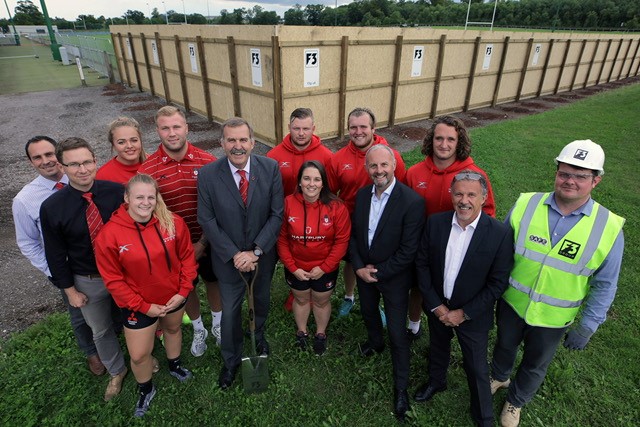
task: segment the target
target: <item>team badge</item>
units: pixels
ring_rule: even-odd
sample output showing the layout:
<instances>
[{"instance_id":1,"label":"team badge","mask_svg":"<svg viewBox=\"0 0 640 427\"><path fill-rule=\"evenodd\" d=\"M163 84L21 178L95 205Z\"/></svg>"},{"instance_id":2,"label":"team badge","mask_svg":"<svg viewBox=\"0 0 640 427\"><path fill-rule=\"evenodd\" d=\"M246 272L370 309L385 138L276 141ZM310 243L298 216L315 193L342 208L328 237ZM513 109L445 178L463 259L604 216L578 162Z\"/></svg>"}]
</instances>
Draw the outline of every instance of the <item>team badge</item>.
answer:
<instances>
[{"instance_id":1,"label":"team badge","mask_svg":"<svg viewBox=\"0 0 640 427\"><path fill-rule=\"evenodd\" d=\"M575 259L579 251L581 246L579 243L573 242L567 239L565 239L562 243L560 248L558 254L564 257L571 259Z\"/></svg>"}]
</instances>

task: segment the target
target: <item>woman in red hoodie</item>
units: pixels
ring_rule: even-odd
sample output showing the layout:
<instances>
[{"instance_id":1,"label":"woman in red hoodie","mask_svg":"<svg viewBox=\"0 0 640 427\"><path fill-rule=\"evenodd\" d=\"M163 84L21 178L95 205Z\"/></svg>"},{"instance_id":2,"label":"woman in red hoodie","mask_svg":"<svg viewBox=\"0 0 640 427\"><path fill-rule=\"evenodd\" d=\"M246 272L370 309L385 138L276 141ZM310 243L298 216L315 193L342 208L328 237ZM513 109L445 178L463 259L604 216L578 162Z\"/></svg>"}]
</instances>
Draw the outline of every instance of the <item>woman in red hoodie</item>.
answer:
<instances>
[{"instance_id":1,"label":"woman in red hoodie","mask_svg":"<svg viewBox=\"0 0 640 427\"><path fill-rule=\"evenodd\" d=\"M142 163L146 160L146 154L143 148L139 123L135 119L128 117L119 117L109 124L108 140L111 146L111 151L116 153L116 156L100 167L96 175L96 179L109 181L126 184L130 178L137 174L138 169Z\"/></svg>"},{"instance_id":2,"label":"woman in red hoodie","mask_svg":"<svg viewBox=\"0 0 640 427\"><path fill-rule=\"evenodd\" d=\"M152 382L154 337L158 323L164 331L164 341L170 374L182 382L192 377L192 373L181 365L180 356L182 343L181 322L187 296L193 287L192 282L196 275L197 265L188 229L183 219L168 210L158 190L157 183L149 175L139 174L130 179L126 186L124 198L125 202L102 228L95 241L95 251L98 268L107 288L123 312L125 337L131 360L131 368L138 383L140 396L134 412L134 416L144 416L157 390Z\"/></svg>"},{"instance_id":3,"label":"woman in red hoodie","mask_svg":"<svg viewBox=\"0 0 640 427\"><path fill-rule=\"evenodd\" d=\"M312 308L316 324L316 332L313 345L314 352L321 356L326 350L326 330L331 312L330 298L336 283L340 261L347 251L351 228L350 218L346 207L329 189L326 171L319 161L307 161L300 167L297 179L298 185L295 193L286 197L284 204L284 220L277 244L278 254L285 267L285 277L294 294L293 312L297 327L296 345L306 349L308 335L307 322Z\"/></svg>"}]
</instances>

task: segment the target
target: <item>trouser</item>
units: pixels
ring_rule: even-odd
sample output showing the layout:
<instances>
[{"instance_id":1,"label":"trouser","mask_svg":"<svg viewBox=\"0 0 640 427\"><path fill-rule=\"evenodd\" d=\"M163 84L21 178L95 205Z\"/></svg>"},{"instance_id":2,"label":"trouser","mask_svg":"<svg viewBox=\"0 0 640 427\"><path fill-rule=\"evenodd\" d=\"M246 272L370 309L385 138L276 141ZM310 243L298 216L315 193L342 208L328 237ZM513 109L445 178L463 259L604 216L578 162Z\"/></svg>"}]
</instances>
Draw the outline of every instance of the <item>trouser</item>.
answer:
<instances>
[{"instance_id":1,"label":"trouser","mask_svg":"<svg viewBox=\"0 0 640 427\"><path fill-rule=\"evenodd\" d=\"M82 313L81 309L71 306L64 290L61 288L60 293L69 313L71 326L78 345L81 351L88 357L98 354L93 338L93 334L91 329L87 324Z\"/></svg>"},{"instance_id":2,"label":"trouser","mask_svg":"<svg viewBox=\"0 0 640 427\"><path fill-rule=\"evenodd\" d=\"M99 357L109 373L113 376L122 372L125 367L124 359L119 342L113 328L112 311L112 299L101 278L89 278L85 276L75 275L74 278L76 289L87 296L88 300L87 304L81 308L82 313L86 322L92 330L93 338Z\"/></svg>"},{"instance_id":3,"label":"trouser","mask_svg":"<svg viewBox=\"0 0 640 427\"><path fill-rule=\"evenodd\" d=\"M518 408L531 401L544 380L548 367L554 356L561 339L568 328L547 328L528 325L504 300L500 299L497 306L497 339L494 349L491 367L493 378L499 381L504 381L509 378L512 372L520 343L524 342L523 356L514 378L511 382L506 400Z\"/></svg>"}]
</instances>

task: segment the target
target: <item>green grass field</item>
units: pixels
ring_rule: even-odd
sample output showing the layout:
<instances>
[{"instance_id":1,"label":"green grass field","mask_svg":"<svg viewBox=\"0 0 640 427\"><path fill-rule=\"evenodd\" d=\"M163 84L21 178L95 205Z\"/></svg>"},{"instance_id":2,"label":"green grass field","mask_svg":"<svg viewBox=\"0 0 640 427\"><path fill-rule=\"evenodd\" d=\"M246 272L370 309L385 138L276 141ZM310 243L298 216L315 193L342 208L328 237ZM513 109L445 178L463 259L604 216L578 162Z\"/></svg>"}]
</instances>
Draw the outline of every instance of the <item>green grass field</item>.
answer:
<instances>
[{"instance_id":1,"label":"green grass field","mask_svg":"<svg viewBox=\"0 0 640 427\"><path fill-rule=\"evenodd\" d=\"M192 358L188 349L192 334L191 327L184 327L183 363L195 373L195 379L183 385L168 375L163 349L158 344L154 352L161 363L161 372L153 377L159 391L144 422L132 418L137 388L132 374L126 378L122 394L106 405L101 399L108 379L92 377L86 369L84 359L77 350L67 316L59 313L0 344L0 425L183 425L262 426L374 426L393 425L391 363L389 351L366 360L356 354L357 344L365 339L365 330L358 311L345 319L333 320L328 329L329 351L322 358L293 349L294 321L281 305L287 293L280 266L273 282L268 337L273 352L269 359L271 382L268 392L260 395L244 395L240 377L229 391L223 392L217 388L217 376L223 363L218 349L209 341L209 350L202 358ZM603 145L607 156L604 179L594 192L595 199L628 220L625 227L626 249L617 297L607 320L583 352L572 352L560 347L539 394L522 411L522 426L640 426L640 375L639 294L636 287L639 280L640 233L636 211L640 203L640 191L633 175L640 160L636 144L640 130L640 84L600 94L544 113L473 130L473 158L489 173L497 199L498 215L502 219L521 191L552 191L555 168L553 161L563 146L572 140L589 138ZM454 341L454 361L449 371L449 389L426 404L412 404L410 426L472 426L468 408L469 397L459 349ZM411 393L426 379L427 341L424 337L412 346ZM505 391L498 392L493 402L497 415L504 403ZM404 157L409 165L421 160L418 148ZM334 313L340 297L334 296ZM205 314L205 323L210 324L210 315ZM344 291L339 282L338 295Z\"/></svg>"},{"instance_id":2,"label":"green grass field","mask_svg":"<svg viewBox=\"0 0 640 427\"><path fill-rule=\"evenodd\" d=\"M61 62L53 60L50 47L37 44L23 37L21 46L0 46L0 95L63 89L82 87L79 73L76 65L63 66ZM109 83L108 79L101 78L98 73L88 68L83 69L86 82L88 86L102 86Z\"/></svg>"}]
</instances>

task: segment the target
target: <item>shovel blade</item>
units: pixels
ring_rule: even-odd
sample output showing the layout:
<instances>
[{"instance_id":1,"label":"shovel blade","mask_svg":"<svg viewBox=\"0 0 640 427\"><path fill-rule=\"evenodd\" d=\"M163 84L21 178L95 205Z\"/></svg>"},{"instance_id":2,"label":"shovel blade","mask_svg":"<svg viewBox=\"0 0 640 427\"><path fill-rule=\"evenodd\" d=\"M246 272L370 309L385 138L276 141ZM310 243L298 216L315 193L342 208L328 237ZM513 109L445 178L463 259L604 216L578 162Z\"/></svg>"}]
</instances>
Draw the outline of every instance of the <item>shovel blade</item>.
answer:
<instances>
[{"instance_id":1,"label":"shovel blade","mask_svg":"<svg viewBox=\"0 0 640 427\"><path fill-rule=\"evenodd\" d=\"M260 356L244 357L242 360L241 366L244 389L246 393L260 393L266 391L269 383L268 358L265 354Z\"/></svg>"}]
</instances>

